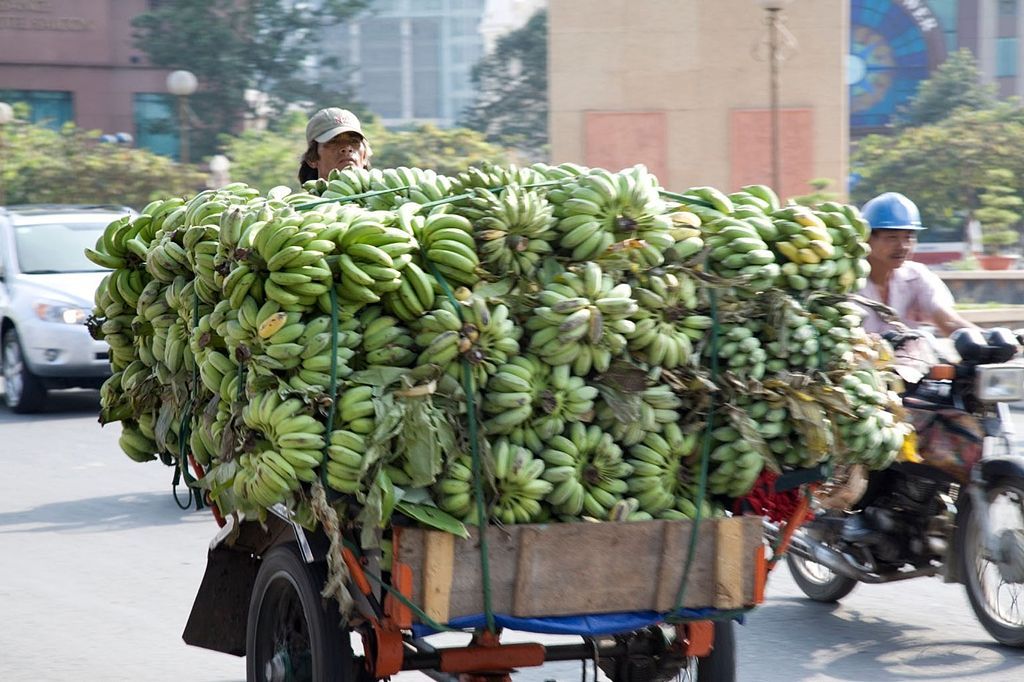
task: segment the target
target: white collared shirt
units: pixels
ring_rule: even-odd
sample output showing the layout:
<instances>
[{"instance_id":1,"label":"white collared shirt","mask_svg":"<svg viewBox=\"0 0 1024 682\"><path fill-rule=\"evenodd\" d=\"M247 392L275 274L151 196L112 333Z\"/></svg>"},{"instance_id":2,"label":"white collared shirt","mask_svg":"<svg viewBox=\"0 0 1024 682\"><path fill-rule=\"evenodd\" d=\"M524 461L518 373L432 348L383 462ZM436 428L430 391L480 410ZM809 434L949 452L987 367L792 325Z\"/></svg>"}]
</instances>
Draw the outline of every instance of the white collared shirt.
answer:
<instances>
[{"instance_id":1,"label":"white collared shirt","mask_svg":"<svg viewBox=\"0 0 1024 682\"><path fill-rule=\"evenodd\" d=\"M922 263L909 260L890 274L888 285L889 301L883 301L876 285L869 278L864 288L857 293L868 299L882 302L894 309L902 321L912 327L933 323L935 313L940 309L953 307L954 299L947 286L935 273ZM884 322L874 311L868 310L864 320L864 327L867 332L882 333L889 330L893 327Z\"/></svg>"}]
</instances>

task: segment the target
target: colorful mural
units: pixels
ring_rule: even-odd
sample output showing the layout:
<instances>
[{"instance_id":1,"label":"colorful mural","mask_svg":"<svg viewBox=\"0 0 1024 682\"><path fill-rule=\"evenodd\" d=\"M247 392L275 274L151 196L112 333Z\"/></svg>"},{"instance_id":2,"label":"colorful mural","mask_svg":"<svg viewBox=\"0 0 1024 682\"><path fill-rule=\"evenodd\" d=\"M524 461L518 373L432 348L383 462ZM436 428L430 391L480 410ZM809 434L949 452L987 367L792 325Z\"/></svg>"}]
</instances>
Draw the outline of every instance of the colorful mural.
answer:
<instances>
[{"instance_id":1,"label":"colorful mural","mask_svg":"<svg viewBox=\"0 0 1024 682\"><path fill-rule=\"evenodd\" d=\"M930 71L945 58L946 53L942 31L937 19L923 0L853 0L851 7L851 28L850 51L847 63L847 79L849 87L851 130L855 134L881 128L890 122L896 110L912 96L920 82L928 77Z\"/></svg>"}]
</instances>

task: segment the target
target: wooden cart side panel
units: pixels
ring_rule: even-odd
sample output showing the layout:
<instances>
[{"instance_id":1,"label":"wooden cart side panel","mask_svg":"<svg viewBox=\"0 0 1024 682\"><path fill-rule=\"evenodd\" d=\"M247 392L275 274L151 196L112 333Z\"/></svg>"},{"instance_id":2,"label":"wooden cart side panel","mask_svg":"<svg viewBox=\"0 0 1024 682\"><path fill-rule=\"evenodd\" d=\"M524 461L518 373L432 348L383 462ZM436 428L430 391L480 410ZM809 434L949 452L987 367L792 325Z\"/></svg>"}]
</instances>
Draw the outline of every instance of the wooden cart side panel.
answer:
<instances>
[{"instance_id":1,"label":"wooden cart side panel","mask_svg":"<svg viewBox=\"0 0 1024 682\"><path fill-rule=\"evenodd\" d=\"M693 523L686 521L651 521L635 523L592 523L513 526L488 531L493 611L523 617L538 617L640 610L668 611L674 609L688 554ZM469 539L457 539L440 532L405 528L401 534L401 560L415 571L413 601L431 606L427 611L439 621L483 613L483 589L480 565L480 549L474 528ZM684 606L731 608L753 603L754 547L761 545L760 518L711 519L700 523L694 562L690 570ZM451 548L427 538L431 535L446 536ZM443 602L447 593L447 617Z\"/></svg>"}]
</instances>

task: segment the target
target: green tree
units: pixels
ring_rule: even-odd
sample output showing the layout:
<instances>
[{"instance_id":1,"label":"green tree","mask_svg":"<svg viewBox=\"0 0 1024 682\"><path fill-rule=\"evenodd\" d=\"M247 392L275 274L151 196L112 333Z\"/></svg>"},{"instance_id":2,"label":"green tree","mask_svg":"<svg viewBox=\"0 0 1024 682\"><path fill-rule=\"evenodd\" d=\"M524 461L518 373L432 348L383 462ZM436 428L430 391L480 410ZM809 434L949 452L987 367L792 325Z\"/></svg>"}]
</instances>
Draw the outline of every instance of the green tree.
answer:
<instances>
[{"instance_id":1,"label":"green tree","mask_svg":"<svg viewBox=\"0 0 1024 682\"><path fill-rule=\"evenodd\" d=\"M995 85L983 83L980 69L972 52L963 48L948 57L936 70L930 78L921 82L915 95L897 112L896 127L913 127L937 122L947 117L953 112L960 109L987 109L996 105L997 98Z\"/></svg>"},{"instance_id":2,"label":"green tree","mask_svg":"<svg viewBox=\"0 0 1024 682\"><path fill-rule=\"evenodd\" d=\"M403 166L429 168L443 174L453 175L472 165L478 165L484 161L501 164L508 161L507 151L498 145L488 142L480 132L463 128L440 129L432 125L422 125L411 130L391 131L371 125L367 133L373 142L374 155L371 164L381 168Z\"/></svg>"},{"instance_id":3,"label":"green tree","mask_svg":"<svg viewBox=\"0 0 1024 682\"><path fill-rule=\"evenodd\" d=\"M840 198L839 194L829 189L835 182L829 178L816 178L808 181L808 183L812 188L812 192L805 195L797 196L791 198L792 201L798 204L809 206L815 206L822 203L830 201L836 201Z\"/></svg>"},{"instance_id":4,"label":"green tree","mask_svg":"<svg viewBox=\"0 0 1024 682\"><path fill-rule=\"evenodd\" d=\"M305 76L307 60L316 54L319 34L325 27L342 22L370 4L370 0L321 0L316 11L310 9L309 4L276 0L177 0L170 3L163 3L133 19L135 45L158 67L191 70L199 80L199 91L188 98L198 126L192 135L197 157L214 153L219 134L238 129L248 108L244 93L251 88L265 94L272 121L290 104L300 103L308 106L308 110L353 99L345 93L330 91Z\"/></svg>"},{"instance_id":5,"label":"green tree","mask_svg":"<svg viewBox=\"0 0 1024 682\"><path fill-rule=\"evenodd\" d=\"M277 185L287 185L295 189L299 188L297 174L304 148L306 116L299 112L293 112L283 118L275 130L247 131L238 135L222 135L221 140L223 152L231 162L230 173L231 179L248 183L264 192Z\"/></svg>"},{"instance_id":6,"label":"green tree","mask_svg":"<svg viewBox=\"0 0 1024 682\"><path fill-rule=\"evenodd\" d=\"M1001 183L1021 195L1020 179L1024 176L1024 158L1018 151L1024 147L1024 110L1014 103L1005 102L984 110L960 109L937 123L904 129L894 135L871 135L859 142L851 158L853 169L863 178L852 191L852 199L861 203L879 193L892 190L902 192L918 204L925 225L931 228L960 228L982 206L981 196L993 183L992 169L1011 172L1012 181Z\"/></svg>"},{"instance_id":7,"label":"green tree","mask_svg":"<svg viewBox=\"0 0 1024 682\"><path fill-rule=\"evenodd\" d=\"M456 174L467 166L487 161L501 164L509 159L505 150L486 141L481 133L463 128L443 129L428 125L405 131L391 131L375 123L369 123L363 127L373 149L372 166L380 168L403 166L429 168L444 174ZM287 185L298 189L297 171L304 149L304 134L305 118L300 114L288 117L279 130L251 131L235 136L222 136L225 152L232 164L230 172L232 180L243 181L264 191L276 185Z\"/></svg>"},{"instance_id":8,"label":"green tree","mask_svg":"<svg viewBox=\"0 0 1024 682\"><path fill-rule=\"evenodd\" d=\"M75 203L128 205L138 209L155 198L191 194L203 187L206 175L194 167L177 164L167 158L143 150L98 142L99 131L85 131L69 123L59 132L22 121L2 127L3 156L0 177L6 203Z\"/></svg>"},{"instance_id":9,"label":"green tree","mask_svg":"<svg viewBox=\"0 0 1024 682\"><path fill-rule=\"evenodd\" d=\"M523 27L500 38L493 52L482 59L473 69L472 79L477 91L477 99L464 114L463 123L466 127L483 132L487 140L507 147L519 149L534 160L547 155L548 133L547 28L547 12L542 10L534 14Z\"/></svg>"},{"instance_id":10,"label":"green tree","mask_svg":"<svg viewBox=\"0 0 1024 682\"><path fill-rule=\"evenodd\" d=\"M1021 213L1024 201L1018 194L1017 184L1013 172L1005 169L989 169L986 174L988 182L979 199L980 206L973 214L981 226L981 238L983 249L986 253L999 254L1004 247L1020 244L1020 234L1016 228L1022 217Z\"/></svg>"}]
</instances>

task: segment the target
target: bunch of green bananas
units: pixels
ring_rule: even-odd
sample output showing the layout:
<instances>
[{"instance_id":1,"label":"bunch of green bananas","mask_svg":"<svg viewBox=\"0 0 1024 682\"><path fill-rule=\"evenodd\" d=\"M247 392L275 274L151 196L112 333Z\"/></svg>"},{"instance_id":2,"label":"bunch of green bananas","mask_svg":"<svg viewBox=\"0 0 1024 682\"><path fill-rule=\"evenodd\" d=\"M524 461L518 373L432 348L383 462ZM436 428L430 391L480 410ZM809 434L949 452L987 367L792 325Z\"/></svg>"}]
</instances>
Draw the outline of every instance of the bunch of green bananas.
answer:
<instances>
[{"instance_id":1,"label":"bunch of green bananas","mask_svg":"<svg viewBox=\"0 0 1024 682\"><path fill-rule=\"evenodd\" d=\"M555 486L546 499L557 513L571 518L584 513L597 519L607 519L612 509L628 490L628 479L633 470L630 464L623 460L622 451L610 435L596 426L587 426L577 421L567 426L564 433L549 440L547 447L540 454L546 465L543 477Z\"/></svg>"},{"instance_id":2,"label":"bunch of green bananas","mask_svg":"<svg viewBox=\"0 0 1024 682\"><path fill-rule=\"evenodd\" d=\"M301 482L310 482L316 478L316 470L323 458L325 428L322 422L310 414L305 402L297 397L283 397L279 391L271 390L250 398L241 411L241 420L251 432L246 441L252 443L251 449L247 450L252 468L260 474L253 477L253 481L277 496L277 501L283 501L283 497L299 488Z\"/></svg>"},{"instance_id":3,"label":"bunch of green bananas","mask_svg":"<svg viewBox=\"0 0 1024 682\"><path fill-rule=\"evenodd\" d=\"M764 346L769 358L766 363L767 370L772 373L784 371L801 372L821 368L823 357L819 331L811 315L796 301L790 299L775 326L766 325L765 334L770 340Z\"/></svg>"},{"instance_id":4,"label":"bunch of green bananas","mask_svg":"<svg viewBox=\"0 0 1024 682\"><path fill-rule=\"evenodd\" d=\"M762 347L760 339L762 324L757 320L749 320L744 324L722 324L723 332L718 344L707 343L704 347L704 355L709 361L713 354L717 356L720 369L727 370L743 380L750 379L760 380L766 375L768 352Z\"/></svg>"},{"instance_id":5,"label":"bunch of green bananas","mask_svg":"<svg viewBox=\"0 0 1024 682\"><path fill-rule=\"evenodd\" d=\"M383 310L379 307L367 308L365 313L360 316L360 322L363 326L362 337L362 348L366 364L400 367L410 366L415 360L418 354L413 350L414 340L409 329L402 324L398 318L383 314Z\"/></svg>"},{"instance_id":6,"label":"bunch of green bananas","mask_svg":"<svg viewBox=\"0 0 1024 682\"><path fill-rule=\"evenodd\" d=\"M336 413L340 430L347 430L365 436L373 433L376 425L376 410L372 386L360 384L346 386L341 393L336 406Z\"/></svg>"},{"instance_id":7,"label":"bunch of green bananas","mask_svg":"<svg viewBox=\"0 0 1024 682\"><path fill-rule=\"evenodd\" d=\"M434 308L436 295L434 278L423 270L415 261L406 264L402 271L401 284L397 290L383 293L382 298L387 308L403 321L412 323Z\"/></svg>"},{"instance_id":8,"label":"bunch of green bananas","mask_svg":"<svg viewBox=\"0 0 1024 682\"><path fill-rule=\"evenodd\" d=\"M815 316L814 323L818 329L822 353L826 360L827 370L853 370L856 366L857 358L869 354L871 341L862 325L864 312L854 303L842 301L830 304L811 301L808 308Z\"/></svg>"},{"instance_id":9,"label":"bunch of green bananas","mask_svg":"<svg viewBox=\"0 0 1024 682\"><path fill-rule=\"evenodd\" d=\"M460 360L466 360L471 366L475 384L482 388L503 363L520 352L518 340L523 331L510 316L508 307L501 303L490 306L481 296L470 296L467 300L458 302L458 309L447 299L441 300L436 308L415 322L415 342L422 350L417 360L418 364L434 364L458 379L463 375Z\"/></svg>"},{"instance_id":10,"label":"bunch of green bananas","mask_svg":"<svg viewBox=\"0 0 1024 682\"><path fill-rule=\"evenodd\" d=\"M371 190L400 190L367 198L367 206L374 209L391 210L406 202L422 204L441 200L453 194L453 183L451 178L430 169L400 167L396 168L371 171Z\"/></svg>"},{"instance_id":11,"label":"bunch of green bananas","mask_svg":"<svg viewBox=\"0 0 1024 682\"><path fill-rule=\"evenodd\" d=\"M350 167L343 169L332 169L327 178L310 184L313 191L324 199L349 197L371 191L375 176L379 178L379 172L363 168Z\"/></svg>"},{"instance_id":12,"label":"bunch of green bananas","mask_svg":"<svg viewBox=\"0 0 1024 682\"><path fill-rule=\"evenodd\" d=\"M137 462L144 462L156 459L156 454L159 450L151 432L148 436L142 431L141 418L137 421L128 419L122 421L121 433L118 439L118 443L124 453Z\"/></svg>"},{"instance_id":13,"label":"bunch of green bananas","mask_svg":"<svg viewBox=\"0 0 1024 682\"><path fill-rule=\"evenodd\" d=\"M515 185L508 185L500 194L484 189L476 189L466 207L458 207L453 210L472 221L483 268L495 276L533 277L542 258L553 251L550 241L558 236L553 227L555 223L551 206L539 192L520 188Z\"/></svg>"},{"instance_id":14,"label":"bunch of green bananas","mask_svg":"<svg viewBox=\"0 0 1024 682\"><path fill-rule=\"evenodd\" d=\"M121 446L133 458L172 461L190 451L203 466L238 469L232 488L217 493L227 510L305 504L301 486L321 473L337 492L360 497L376 486L430 487L443 507L472 520L469 460L449 452L429 467L413 467L407 434L387 421L400 411L431 423L465 426L467 397L462 391L462 360L470 364L487 442L481 445L492 475L486 500L491 518L506 523L548 520L549 514L619 520L694 516L696 437L680 429L683 409L701 404L699 392L718 380L708 367L718 362L732 422L714 431L711 488L716 494L741 496L772 458L787 467L804 467L834 455L882 466L903 440L891 394L875 373L860 377L858 367L884 359L862 329L859 308L840 299L865 275L865 223L852 207L828 203L812 208L781 205L769 188L753 185L727 195L707 186L669 194L641 166L616 173L569 164L523 168L484 165L452 179L424 169L347 170L295 193L281 186L263 195L241 184L151 204L138 216L114 221L88 255L111 271L97 292L92 332L110 342L113 374L100 391L104 420L126 420ZM367 384L369 377L391 377L431 391L429 417L392 387ZM842 387L842 394L790 387L794 373ZM612 390L635 369L648 373L640 388ZM314 203L315 194L337 198L387 190L352 202ZM815 408L829 436L808 432ZM836 419L841 448L832 448L830 419ZM717 343L710 343L713 313L721 320ZM719 288L714 309L701 280ZM335 427L327 434L323 414L335 409Z\"/></svg>"},{"instance_id":15,"label":"bunch of green bananas","mask_svg":"<svg viewBox=\"0 0 1024 682\"><path fill-rule=\"evenodd\" d=\"M678 263L684 263L699 254L704 250L705 245L701 228L702 222L700 217L680 206L673 206L668 214L672 224L669 234L675 242L664 252L665 259L669 264Z\"/></svg>"},{"instance_id":16,"label":"bunch of green bananas","mask_svg":"<svg viewBox=\"0 0 1024 682\"><path fill-rule=\"evenodd\" d=\"M367 449L367 436L349 429L336 429L331 432L326 450L327 458L324 465L326 482L335 491L346 494L354 494L363 489L362 481L363 477L363 456ZM349 405L349 410L354 409Z\"/></svg>"},{"instance_id":17,"label":"bunch of green bananas","mask_svg":"<svg viewBox=\"0 0 1024 682\"><path fill-rule=\"evenodd\" d=\"M900 452L907 434L911 428L909 424L897 421L893 413L894 407L900 405L899 396L889 388L885 375L870 369L860 369L844 375L839 383L851 406L853 415L838 414L835 419L838 428L843 460L850 463L862 463L873 469L882 469L889 465Z\"/></svg>"},{"instance_id":18,"label":"bunch of green bananas","mask_svg":"<svg viewBox=\"0 0 1024 682\"><path fill-rule=\"evenodd\" d=\"M596 413L596 422L602 429L611 434L619 445L627 447L640 443L647 434L661 432L666 425L677 422L682 418L678 410L683 406L683 402L668 384L656 383L635 394L635 403L621 403L617 402L614 406L606 400L598 401Z\"/></svg>"},{"instance_id":19,"label":"bunch of green bananas","mask_svg":"<svg viewBox=\"0 0 1024 682\"><path fill-rule=\"evenodd\" d=\"M348 212L350 222L337 238L337 257L333 264L336 268L339 282L335 289L340 300L362 304L378 302L385 293L398 291L402 284L402 271L413 259L412 255L417 249L417 242L410 233L394 225L389 215L379 212L353 211Z\"/></svg>"},{"instance_id":20,"label":"bunch of green bananas","mask_svg":"<svg viewBox=\"0 0 1024 682\"><path fill-rule=\"evenodd\" d=\"M703 329L690 326L699 304L696 281L685 273L647 276L643 286L633 286L632 293L640 307L635 317L636 329L627 336L630 353L643 360L649 365L671 369L692 363L694 336L703 337Z\"/></svg>"},{"instance_id":21,"label":"bunch of green bananas","mask_svg":"<svg viewBox=\"0 0 1024 682\"><path fill-rule=\"evenodd\" d=\"M420 223L415 223L420 232L415 235L419 242L425 261L423 271L439 274L450 283L472 286L480 280L480 260L476 248L473 227L470 221L463 216L454 213L434 212L429 215Z\"/></svg>"},{"instance_id":22,"label":"bunch of green bananas","mask_svg":"<svg viewBox=\"0 0 1024 682\"><path fill-rule=\"evenodd\" d=\"M693 518L697 512L698 482L699 468L698 435L694 433L684 433L676 421L665 425L662 433L648 433L641 442L630 447L628 463L633 467L633 473L629 481L629 491L634 495L640 509L655 518ZM711 515L711 507L705 499L701 515L706 518Z\"/></svg>"},{"instance_id":23,"label":"bunch of green bananas","mask_svg":"<svg viewBox=\"0 0 1024 682\"><path fill-rule=\"evenodd\" d=\"M546 517L547 511L543 505L544 500L553 491L553 485L542 477L545 469L544 460L535 457L529 449L512 444L505 438L498 438L491 445L488 461L493 478L487 496L486 507L491 518L505 524L528 523L539 521ZM440 499L438 505L458 518L476 523L477 511L474 501L472 487L472 463L469 456L461 455L449 464L448 471L436 486Z\"/></svg>"},{"instance_id":24,"label":"bunch of green bananas","mask_svg":"<svg viewBox=\"0 0 1024 682\"><path fill-rule=\"evenodd\" d=\"M666 213L666 205L659 195L657 179L644 167L640 165L615 173L600 169L592 169L560 187L549 191L547 195L549 201L555 205L555 215L558 219L557 229L562 233L560 245L576 261L587 261L600 257L615 243L633 240L637 242L636 247L627 251L641 267L652 267L664 263L664 252L676 243L672 235L673 221Z\"/></svg>"},{"instance_id":25,"label":"bunch of green bananas","mask_svg":"<svg viewBox=\"0 0 1024 682\"><path fill-rule=\"evenodd\" d=\"M744 439L736 428L730 425L716 427L711 433L712 447L710 454L710 472L708 478L708 488L712 493L734 497L740 497L752 488L765 465L764 457L749 440Z\"/></svg>"},{"instance_id":26,"label":"bunch of green bananas","mask_svg":"<svg viewBox=\"0 0 1024 682\"><path fill-rule=\"evenodd\" d=\"M759 223L747 217L741 218L734 214L713 219L704 223L704 242L709 249L708 256L709 270L722 277L729 278L745 277L750 280L745 286L752 290L760 291L773 286L781 271L774 254L769 248L758 227Z\"/></svg>"},{"instance_id":27,"label":"bunch of green bananas","mask_svg":"<svg viewBox=\"0 0 1024 682\"><path fill-rule=\"evenodd\" d=\"M551 367L532 354L525 354L513 358L507 363L500 366L488 382L482 405L484 412L491 416L483 423L488 434L508 434L512 443L529 447L535 453L542 450L546 441L564 430L566 423L591 421L594 413L594 401L598 393L596 388L586 384L582 378L572 375L568 364Z\"/></svg>"},{"instance_id":28,"label":"bunch of green bananas","mask_svg":"<svg viewBox=\"0 0 1024 682\"><path fill-rule=\"evenodd\" d=\"M597 263L590 261L582 264L576 271L565 271L555 277L536 297L541 306L534 308L524 327L532 333L529 348L550 365L571 364L574 374L585 377L593 369L599 372L608 371L612 358L621 354L627 347L626 335L636 332L636 326L632 318L639 310L628 283L616 284L610 275L604 274Z\"/></svg>"},{"instance_id":29,"label":"bunch of green bananas","mask_svg":"<svg viewBox=\"0 0 1024 682\"><path fill-rule=\"evenodd\" d=\"M471 166L457 175L453 180L452 193L457 194L467 193L477 189L491 190L512 185L521 187L543 183L550 178L544 173L533 167L520 167L515 164L510 164L506 166L499 166L489 162L484 162L479 166Z\"/></svg>"},{"instance_id":30,"label":"bunch of green bananas","mask_svg":"<svg viewBox=\"0 0 1024 682\"><path fill-rule=\"evenodd\" d=\"M837 293L849 293L861 287L869 269L866 259L867 247L854 223L864 221L852 206L848 211L811 209L803 206L788 206L772 213L773 223L781 236L772 245L783 262L781 283L795 291L829 291ZM828 207L839 207L837 203Z\"/></svg>"}]
</instances>

